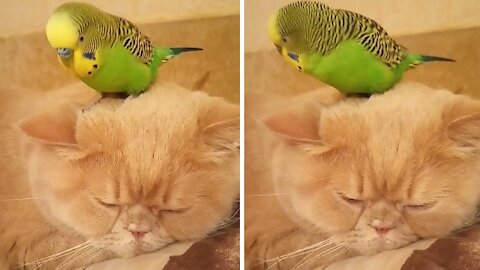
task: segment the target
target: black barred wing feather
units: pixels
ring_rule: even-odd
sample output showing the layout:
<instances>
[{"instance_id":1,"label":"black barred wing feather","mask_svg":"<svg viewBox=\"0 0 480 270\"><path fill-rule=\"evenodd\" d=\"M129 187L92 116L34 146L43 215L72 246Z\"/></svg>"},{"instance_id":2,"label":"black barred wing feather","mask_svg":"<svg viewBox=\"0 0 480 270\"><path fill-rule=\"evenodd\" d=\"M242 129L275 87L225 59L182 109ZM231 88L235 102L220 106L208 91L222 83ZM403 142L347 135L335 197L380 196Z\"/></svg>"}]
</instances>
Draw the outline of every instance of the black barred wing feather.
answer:
<instances>
[{"instance_id":1,"label":"black barred wing feather","mask_svg":"<svg viewBox=\"0 0 480 270\"><path fill-rule=\"evenodd\" d=\"M153 57L154 52L154 48L149 38L141 33L137 27L130 22L122 18L118 18L119 22L119 26L118 26L120 34L119 36L122 42L123 46L127 49L141 61L147 65L150 65Z\"/></svg>"},{"instance_id":2,"label":"black barred wing feather","mask_svg":"<svg viewBox=\"0 0 480 270\"><path fill-rule=\"evenodd\" d=\"M391 68L393 68L399 64L407 54L406 49L391 38L385 30L377 23L375 21L364 16L353 12L342 10L335 10L335 12L339 17L338 21L347 21L352 24L351 29L349 32L348 39L355 39L365 47L368 51L376 56L384 63Z\"/></svg>"}]
</instances>

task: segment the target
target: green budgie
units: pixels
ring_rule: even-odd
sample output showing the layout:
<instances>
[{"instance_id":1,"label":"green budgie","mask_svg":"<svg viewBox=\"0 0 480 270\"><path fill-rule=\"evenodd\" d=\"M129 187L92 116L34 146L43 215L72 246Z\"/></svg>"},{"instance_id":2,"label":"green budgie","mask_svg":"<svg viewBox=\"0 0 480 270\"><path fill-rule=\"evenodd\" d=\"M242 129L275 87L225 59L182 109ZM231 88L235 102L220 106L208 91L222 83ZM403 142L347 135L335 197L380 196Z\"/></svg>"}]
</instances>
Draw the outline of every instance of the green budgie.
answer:
<instances>
[{"instance_id":1,"label":"green budgie","mask_svg":"<svg viewBox=\"0 0 480 270\"><path fill-rule=\"evenodd\" d=\"M102 94L109 93L125 93L129 95L139 94L147 90L155 80L158 68L164 63L183 52L202 50L198 48L153 48L149 38L141 33L137 27L127 20L107 13L91 5L83 3L67 3L57 8L48 20L46 31L47 37L51 46L56 49L60 63L89 86Z\"/></svg>"},{"instance_id":2,"label":"green budgie","mask_svg":"<svg viewBox=\"0 0 480 270\"><path fill-rule=\"evenodd\" d=\"M371 19L356 13L339 9L333 9L322 3L310 1L300 1L288 5L280 9L271 15L268 25L269 36L284 59L298 69L334 87L341 92L347 94L367 94L382 93L390 89L401 79L404 72L419 64L432 61L454 61L450 59L411 53L405 48L396 43L381 26Z\"/></svg>"}]
</instances>

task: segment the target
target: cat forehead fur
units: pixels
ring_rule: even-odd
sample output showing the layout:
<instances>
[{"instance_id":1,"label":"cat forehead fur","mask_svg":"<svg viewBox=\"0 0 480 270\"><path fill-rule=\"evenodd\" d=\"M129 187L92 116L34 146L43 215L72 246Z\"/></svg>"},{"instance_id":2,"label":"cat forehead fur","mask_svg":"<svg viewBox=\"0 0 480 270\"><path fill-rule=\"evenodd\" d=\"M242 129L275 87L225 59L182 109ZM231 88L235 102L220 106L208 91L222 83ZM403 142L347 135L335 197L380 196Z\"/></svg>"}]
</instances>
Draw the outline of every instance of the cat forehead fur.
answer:
<instances>
[{"instance_id":1,"label":"cat forehead fur","mask_svg":"<svg viewBox=\"0 0 480 270\"><path fill-rule=\"evenodd\" d=\"M131 193L149 194L155 198L157 192L147 192L162 189L159 185L161 179L168 182L179 177L187 175L192 171L198 171L202 161L207 161L211 152L205 145L204 131L210 126L222 121L238 118L238 107L227 103L219 98L213 98L202 92L192 92L171 84L165 87L154 89L146 95L141 95L135 98L130 98L125 101L113 100L105 100L86 111L78 115L76 129L76 139L78 143L79 155L88 154L81 162L86 172L90 172L89 168L103 168L100 172L105 177L115 179L122 179L127 182ZM98 166L103 160L108 160L109 166ZM193 191L198 183L189 183ZM134 192L134 187L147 190ZM132 184L141 181L142 185Z\"/></svg>"},{"instance_id":2,"label":"cat forehead fur","mask_svg":"<svg viewBox=\"0 0 480 270\"><path fill-rule=\"evenodd\" d=\"M218 103L225 102L219 98L212 98L201 92L191 92L176 86L169 86L155 89L148 95L141 95L135 98L129 98L125 102L118 100L105 100L83 113L79 114L77 122L77 140L80 147L101 147L103 151L111 152L127 144L141 149L145 147L151 148L152 142L170 142L168 146L175 147L180 145L174 142L180 140L185 141L185 137L191 137L202 131L209 123L213 124L215 120L211 113L221 113L219 109L215 110ZM233 110L229 112L223 112L225 119L238 117ZM162 100L161 105L158 100ZM209 117L212 119L204 119Z\"/></svg>"},{"instance_id":3,"label":"cat forehead fur","mask_svg":"<svg viewBox=\"0 0 480 270\"><path fill-rule=\"evenodd\" d=\"M392 199L400 199L398 191L403 189L405 195L412 192L412 181L423 174L427 180L433 168L440 174L450 170L464 160L458 159L455 163L455 145L449 141L448 133L448 125L455 120L479 111L480 107L478 102L472 101L466 97L454 95L450 92L442 90L434 92L430 89L420 85L413 87L407 84L381 96L375 96L366 101L347 101L322 112L320 117L319 132L323 144L336 146L341 154L335 158L347 160L353 160L357 162L348 178L359 178L361 173L361 177L369 179L365 184L362 179L352 179L351 184L358 187L358 192L370 192L367 197L393 192ZM436 179L438 186L442 186L441 179Z\"/></svg>"},{"instance_id":4,"label":"cat forehead fur","mask_svg":"<svg viewBox=\"0 0 480 270\"><path fill-rule=\"evenodd\" d=\"M461 109L467 113L468 107L472 108L472 114L478 106L477 102L469 101L467 97L455 95L445 90L435 90L429 89L422 85L416 85L406 84L382 95L374 96L367 100L347 100L326 110L321 110L320 131L322 138L333 140L342 141L356 145L361 141L368 139L367 143L378 142L377 138L388 139L387 143L405 140L411 140L426 131L430 131L428 135L434 134L445 126L445 122L451 121L462 113ZM461 103L466 103L463 107Z\"/></svg>"}]
</instances>

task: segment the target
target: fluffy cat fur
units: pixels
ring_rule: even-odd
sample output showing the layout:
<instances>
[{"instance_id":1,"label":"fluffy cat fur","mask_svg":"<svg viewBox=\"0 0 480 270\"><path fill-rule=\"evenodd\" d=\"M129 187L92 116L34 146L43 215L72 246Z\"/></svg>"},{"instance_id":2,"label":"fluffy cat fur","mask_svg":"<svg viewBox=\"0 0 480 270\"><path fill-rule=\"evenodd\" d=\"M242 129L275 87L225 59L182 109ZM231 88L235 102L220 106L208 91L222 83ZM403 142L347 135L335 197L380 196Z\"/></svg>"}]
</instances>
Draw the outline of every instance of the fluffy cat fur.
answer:
<instances>
[{"instance_id":1,"label":"fluffy cat fur","mask_svg":"<svg viewBox=\"0 0 480 270\"><path fill-rule=\"evenodd\" d=\"M247 95L246 144L245 232L247 269L309 269L328 264L336 260L360 254L367 255L401 247L422 238L445 236L467 224L475 215L480 196L480 102L443 90L433 90L418 84L403 84L386 93L366 99L348 99L340 101L334 90L327 88L294 99Z\"/></svg>"},{"instance_id":2,"label":"fluffy cat fur","mask_svg":"<svg viewBox=\"0 0 480 270\"><path fill-rule=\"evenodd\" d=\"M64 270L115 256L128 257L157 250L174 241L192 240L205 237L228 218L239 192L238 150L239 140L239 108L219 98L211 97L202 92L191 92L173 85L158 86L139 96L122 101L106 99L86 110L81 110L94 99L89 91L76 91L78 85L69 89L43 95L45 100L24 100L11 106L2 119L1 160L5 169L0 172L0 269L11 269L25 265L26 269L52 269L60 265ZM21 118L18 124L12 128L12 123ZM60 254L50 261L51 254Z\"/></svg>"}]
</instances>

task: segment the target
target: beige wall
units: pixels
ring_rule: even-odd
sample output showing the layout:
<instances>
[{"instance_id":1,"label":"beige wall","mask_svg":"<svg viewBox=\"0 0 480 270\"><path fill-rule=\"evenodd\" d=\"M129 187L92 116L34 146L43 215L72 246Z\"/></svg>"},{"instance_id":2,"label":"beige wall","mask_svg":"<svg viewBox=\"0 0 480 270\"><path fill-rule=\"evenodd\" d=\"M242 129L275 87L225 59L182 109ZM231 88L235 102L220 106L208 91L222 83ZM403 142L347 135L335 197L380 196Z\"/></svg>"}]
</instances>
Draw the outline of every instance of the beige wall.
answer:
<instances>
[{"instance_id":1,"label":"beige wall","mask_svg":"<svg viewBox=\"0 0 480 270\"><path fill-rule=\"evenodd\" d=\"M172 82L190 89L201 90L215 96L220 96L237 103L239 99L240 69L239 65L240 47L239 35L240 31L239 0L90 0L85 2L94 2L96 6L116 15L124 17L137 24L143 33L149 37L154 45L159 46L183 47L187 46L204 48L203 51L183 55L169 62L159 69L157 83ZM48 91L78 81L73 75L65 71L58 62L55 50L50 47L44 32L45 23L53 10L62 3L75 0L0 0L0 51L4 52L0 54L0 101L26 97L30 93Z\"/></svg>"},{"instance_id":2,"label":"beige wall","mask_svg":"<svg viewBox=\"0 0 480 270\"><path fill-rule=\"evenodd\" d=\"M93 3L98 7L118 16L124 17L135 23L147 23L167 21L173 21L202 18L215 16L234 15L239 14L239 0L87 0L86 2ZM53 10L62 3L73 1L71 0L1 0L0 17L0 37L43 31L46 21Z\"/></svg>"},{"instance_id":3,"label":"beige wall","mask_svg":"<svg viewBox=\"0 0 480 270\"><path fill-rule=\"evenodd\" d=\"M321 1L335 8L342 8L360 13L374 19L379 23L391 34L396 36L439 31L452 29L465 28L480 26L480 0L403 0L399 1L389 0L323 0ZM246 52L250 52L272 47L266 36L266 25L269 14L274 10L286 4L295 1L291 0L245 0L245 48Z\"/></svg>"}]
</instances>

